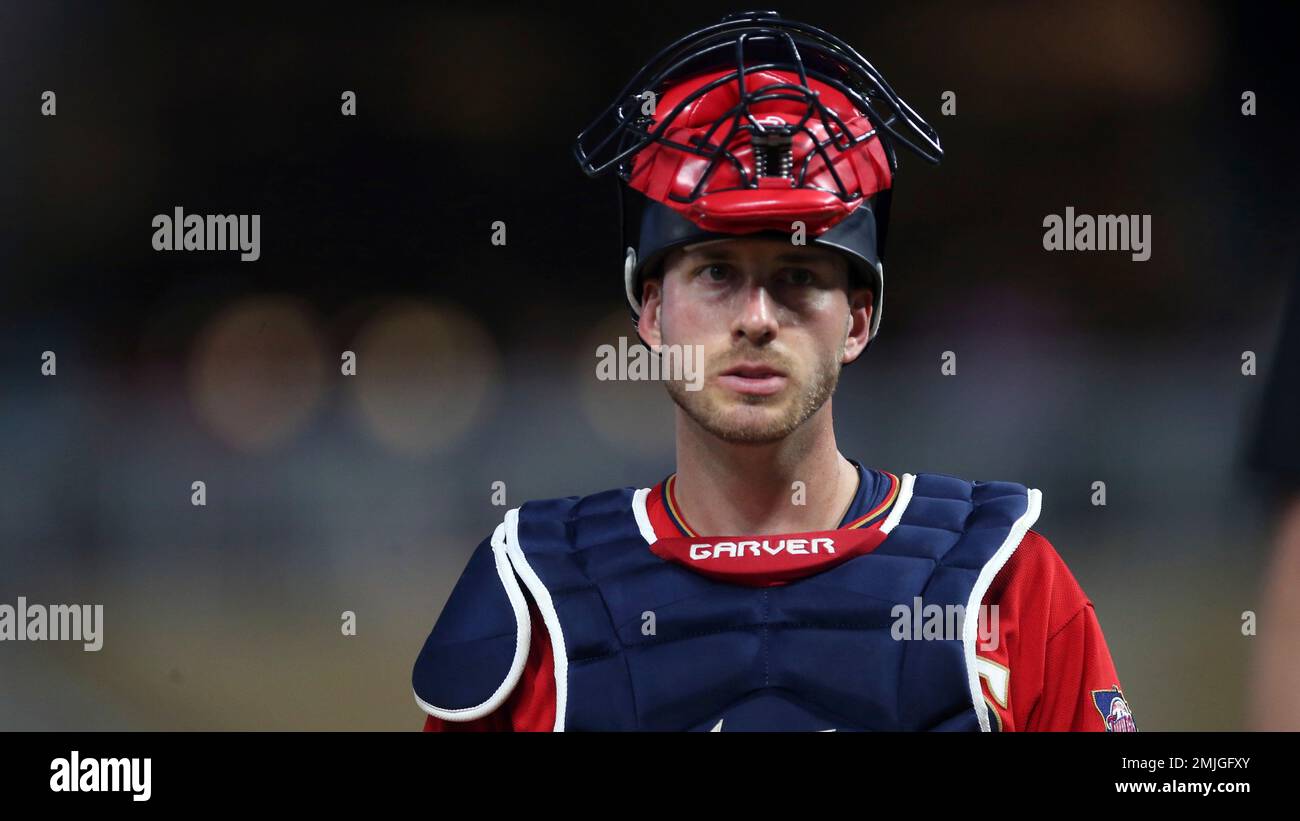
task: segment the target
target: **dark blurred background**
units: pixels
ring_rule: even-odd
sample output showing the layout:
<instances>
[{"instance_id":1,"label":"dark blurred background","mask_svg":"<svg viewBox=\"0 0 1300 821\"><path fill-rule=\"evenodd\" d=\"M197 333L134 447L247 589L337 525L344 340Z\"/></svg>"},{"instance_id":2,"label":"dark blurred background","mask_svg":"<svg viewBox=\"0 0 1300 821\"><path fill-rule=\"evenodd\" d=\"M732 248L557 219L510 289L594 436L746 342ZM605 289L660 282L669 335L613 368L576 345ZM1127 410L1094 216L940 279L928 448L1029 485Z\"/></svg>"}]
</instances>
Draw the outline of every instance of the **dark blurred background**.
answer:
<instances>
[{"instance_id":1,"label":"dark blurred background","mask_svg":"<svg viewBox=\"0 0 1300 821\"><path fill-rule=\"evenodd\" d=\"M612 181L584 179L570 155L570 141L645 59L672 39L741 6L708 2L560 6L426 3L380 8L0 2L0 603L103 603L104 650L88 654L76 643L0 643L0 729L419 728L423 718L409 691L409 667L470 552L505 512L491 504L492 482L504 482L510 507L528 499L652 484L673 470L671 404L658 386L595 381L595 345L631 333L623 297ZM859 48L942 136L947 156L935 169L904 152L893 205L883 331L864 360L846 371L836 403L841 451L879 469L1022 481L1045 491L1040 523L1094 602L1141 730L1243 727L1252 638L1241 636L1241 612L1258 607L1273 501L1242 460L1298 251L1294 13L1258 3L1092 2L805 3L784 13L828 29ZM236 253L155 253L151 218L179 206L194 214L261 214L261 260L241 263ZM1042 219L1070 207L1087 214L1151 214L1153 254L1044 252ZM358 352L358 376L339 375L341 351ZM57 117L39 116L42 91L57 92ZM958 352L958 376L940 376L940 354ZM358 117L339 115L343 91L356 92ZM342 611L357 613L358 636L340 635ZM1243 351L1259 355L1259 377L1241 374ZM207 507L189 504L193 481L207 483ZM940 116L942 92L957 93L957 116ZM507 246L489 243L493 221L507 223ZM40 375L45 350L57 353L58 376ZM1093 481L1107 483L1107 506L1091 505ZM1241 115L1244 90L1258 95L1258 115Z\"/></svg>"}]
</instances>

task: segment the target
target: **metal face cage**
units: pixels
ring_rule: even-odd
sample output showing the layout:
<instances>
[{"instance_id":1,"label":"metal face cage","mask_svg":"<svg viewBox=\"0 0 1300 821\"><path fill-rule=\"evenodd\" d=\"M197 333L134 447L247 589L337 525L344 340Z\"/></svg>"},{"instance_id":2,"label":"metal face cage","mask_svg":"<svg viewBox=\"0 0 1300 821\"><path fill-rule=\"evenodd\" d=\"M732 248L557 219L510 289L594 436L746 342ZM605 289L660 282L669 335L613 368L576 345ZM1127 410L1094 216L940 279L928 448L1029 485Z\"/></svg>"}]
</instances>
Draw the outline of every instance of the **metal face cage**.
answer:
<instances>
[{"instance_id":1,"label":"metal face cage","mask_svg":"<svg viewBox=\"0 0 1300 821\"><path fill-rule=\"evenodd\" d=\"M670 195L679 202L690 202L709 191L708 184L721 162L736 168L740 188L758 188L759 177L786 177L793 188L803 187L811 159L820 156L836 185L832 192L847 203L863 195L846 187L835 170L831 152L845 152L879 134L892 172L897 168L896 145L902 145L933 164L943 156L937 133L891 87L869 62L844 42L817 27L782 18L776 11L738 13L684 37L658 53L630 80L615 99L577 138L573 152L584 172L593 177L614 170L625 183L631 178L635 154L655 142L709 161L689 195ZM679 116L702 96L728 83L736 84L738 101L690 144L666 137ZM651 117L641 113L648 92L657 95L681 79L719 68L732 69L695 89L665 113ZM826 105L808 83L812 78L842 93L869 121L874 128L854 136L838 113ZM752 107L769 100L792 101L805 107L797 123L776 123L755 116ZM799 83L769 83L757 88L747 88L746 77L767 69L791 73ZM730 149L740 132L747 132L754 154L752 171ZM789 148L796 132L812 138L812 148L795 168ZM816 120L826 137L820 140L807 125Z\"/></svg>"}]
</instances>

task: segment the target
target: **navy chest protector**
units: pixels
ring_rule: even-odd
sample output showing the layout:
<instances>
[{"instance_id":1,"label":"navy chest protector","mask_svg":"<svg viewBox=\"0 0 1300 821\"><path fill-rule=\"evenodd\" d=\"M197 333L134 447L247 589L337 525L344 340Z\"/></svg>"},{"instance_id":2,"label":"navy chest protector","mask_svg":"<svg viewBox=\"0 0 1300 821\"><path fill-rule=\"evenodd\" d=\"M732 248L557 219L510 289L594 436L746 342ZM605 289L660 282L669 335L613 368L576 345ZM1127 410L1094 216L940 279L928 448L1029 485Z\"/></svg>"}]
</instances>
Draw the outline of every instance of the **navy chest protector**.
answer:
<instances>
[{"instance_id":1,"label":"navy chest protector","mask_svg":"<svg viewBox=\"0 0 1300 821\"><path fill-rule=\"evenodd\" d=\"M492 537L477 548L418 657L412 678L417 701L425 711L445 720L464 721L486 716L503 704L519 681L528 655L531 630L528 598L537 605L553 648L557 730L843 730L900 731L997 729L982 695L976 654L977 608L994 577L1039 515L1040 493L1009 482L969 482L939 474L904 475L898 501L882 526L889 534L874 551L783 586L755 588L714 580L656 556L647 546L656 539L644 507L648 490L620 489L588 496L532 502L509 512ZM960 608L966 613L960 636L899 638L896 622L919 607Z\"/></svg>"}]
</instances>

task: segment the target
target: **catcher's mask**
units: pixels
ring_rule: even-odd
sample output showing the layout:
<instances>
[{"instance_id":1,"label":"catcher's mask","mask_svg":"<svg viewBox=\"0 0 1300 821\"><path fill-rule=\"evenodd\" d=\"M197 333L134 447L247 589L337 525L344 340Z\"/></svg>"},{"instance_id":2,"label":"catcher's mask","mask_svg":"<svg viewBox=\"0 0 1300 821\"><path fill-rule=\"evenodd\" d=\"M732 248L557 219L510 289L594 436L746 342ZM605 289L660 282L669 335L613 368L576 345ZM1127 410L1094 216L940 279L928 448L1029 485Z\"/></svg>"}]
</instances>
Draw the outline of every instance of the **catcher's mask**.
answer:
<instances>
[{"instance_id":1,"label":"catcher's mask","mask_svg":"<svg viewBox=\"0 0 1300 821\"><path fill-rule=\"evenodd\" d=\"M890 86L869 62L841 40L816 27L781 17L776 11L740 12L680 39L652 58L577 139L573 150L583 170L593 178L613 170L633 193L618 185L625 285L634 320L639 320L642 280L655 275L668 251L701 241L747 235L769 235L831 247L847 255L854 275L874 292L870 338L878 332L883 300L883 256L893 175L897 167L896 146L900 144L933 164L943 157L938 135Z\"/></svg>"}]
</instances>

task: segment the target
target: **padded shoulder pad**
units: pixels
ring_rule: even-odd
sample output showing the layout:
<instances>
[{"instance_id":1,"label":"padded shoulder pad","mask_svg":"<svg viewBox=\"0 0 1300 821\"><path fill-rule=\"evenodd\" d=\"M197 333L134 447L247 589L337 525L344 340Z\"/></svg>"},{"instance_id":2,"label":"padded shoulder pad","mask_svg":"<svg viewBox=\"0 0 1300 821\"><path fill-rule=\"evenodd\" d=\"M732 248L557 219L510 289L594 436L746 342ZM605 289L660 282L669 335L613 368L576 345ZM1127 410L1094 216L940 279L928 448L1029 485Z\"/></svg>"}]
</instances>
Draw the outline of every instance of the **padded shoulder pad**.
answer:
<instances>
[{"instance_id":1,"label":"padded shoulder pad","mask_svg":"<svg viewBox=\"0 0 1300 821\"><path fill-rule=\"evenodd\" d=\"M520 679L528 655L531 629L528 605L506 553L504 523L475 550L416 660L412 680L416 701L425 712L447 721L469 721L488 715L504 703Z\"/></svg>"}]
</instances>

